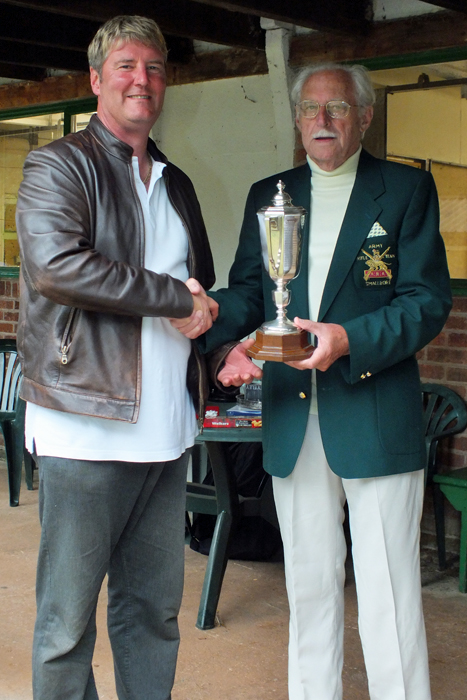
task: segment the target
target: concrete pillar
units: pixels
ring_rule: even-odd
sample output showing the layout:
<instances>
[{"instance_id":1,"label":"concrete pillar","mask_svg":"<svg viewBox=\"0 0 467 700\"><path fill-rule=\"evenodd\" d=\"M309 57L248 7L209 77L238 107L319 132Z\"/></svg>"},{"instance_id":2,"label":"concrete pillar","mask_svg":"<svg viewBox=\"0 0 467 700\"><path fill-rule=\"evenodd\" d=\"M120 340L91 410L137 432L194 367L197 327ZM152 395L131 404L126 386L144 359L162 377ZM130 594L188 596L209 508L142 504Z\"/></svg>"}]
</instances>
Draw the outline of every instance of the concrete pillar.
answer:
<instances>
[{"instance_id":1,"label":"concrete pillar","mask_svg":"<svg viewBox=\"0 0 467 700\"><path fill-rule=\"evenodd\" d=\"M269 19L261 18L261 25L266 31L266 52L272 96L277 138L277 171L293 168L295 143L294 126L294 112L289 97L290 75L288 64L290 39L292 35L292 27Z\"/></svg>"}]
</instances>

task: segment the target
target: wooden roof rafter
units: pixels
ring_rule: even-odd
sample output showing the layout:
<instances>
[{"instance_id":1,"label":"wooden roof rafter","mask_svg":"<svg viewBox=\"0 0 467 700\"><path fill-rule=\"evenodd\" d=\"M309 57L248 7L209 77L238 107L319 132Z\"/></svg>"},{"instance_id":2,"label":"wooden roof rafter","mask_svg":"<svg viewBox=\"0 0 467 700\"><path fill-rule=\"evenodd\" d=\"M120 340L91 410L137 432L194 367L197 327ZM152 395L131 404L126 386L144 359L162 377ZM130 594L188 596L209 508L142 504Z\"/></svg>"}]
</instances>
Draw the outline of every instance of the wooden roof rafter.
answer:
<instances>
[{"instance_id":1,"label":"wooden roof rafter","mask_svg":"<svg viewBox=\"0 0 467 700\"><path fill-rule=\"evenodd\" d=\"M371 0L326 0L326 2L316 2L308 0L298 0L286 2L282 0L193 0L201 5L210 6L270 19L322 31L331 31L337 34L349 34L355 36L363 35L370 30L370 17L372 6Z\"/></svg>"},{"instance_id":2,"label":"wooden roof rafter","mask_svg":"<svg viewBox=\"0 0 467 700\"><path fill-rule=\"evenodd\" d=\"M467 3L463 0L423 0L427 3L445 9L463 13L467 14Z\"/></svg>"}]
</instances>

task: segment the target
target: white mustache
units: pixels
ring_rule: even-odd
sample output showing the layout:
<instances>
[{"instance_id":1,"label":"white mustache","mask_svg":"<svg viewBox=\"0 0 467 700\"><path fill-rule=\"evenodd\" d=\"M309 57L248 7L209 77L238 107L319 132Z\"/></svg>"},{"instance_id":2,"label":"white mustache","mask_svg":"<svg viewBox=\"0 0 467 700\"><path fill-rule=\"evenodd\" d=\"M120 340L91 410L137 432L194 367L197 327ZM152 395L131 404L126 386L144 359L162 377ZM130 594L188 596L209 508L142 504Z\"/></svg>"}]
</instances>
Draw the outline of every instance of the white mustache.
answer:
<instances>
[{"instance_id":1,"label":"white mustache","mask_svg":"<svg viewBox=\"0 0 467 700\"><path fill-rule=\"evenodd\" d=\"M326 138L336 138L336 134L335 133L323 128L319 131L313 135L313 139Z\"/></svg>"}]
</instances>

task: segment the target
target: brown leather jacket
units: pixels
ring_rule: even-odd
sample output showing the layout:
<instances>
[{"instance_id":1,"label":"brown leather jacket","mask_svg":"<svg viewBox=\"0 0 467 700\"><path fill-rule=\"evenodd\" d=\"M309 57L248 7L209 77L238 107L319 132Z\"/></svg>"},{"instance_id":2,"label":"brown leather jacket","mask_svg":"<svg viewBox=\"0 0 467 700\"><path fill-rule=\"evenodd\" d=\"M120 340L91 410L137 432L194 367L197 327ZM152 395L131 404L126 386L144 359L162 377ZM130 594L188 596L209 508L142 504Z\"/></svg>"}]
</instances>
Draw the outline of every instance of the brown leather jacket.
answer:
<instances>
[{"instance_id":1,"label":"brown leather jacket","mask_svg":"<svg viewBox=\"0 0 467 700\"><path fill-rule=\"evenodd\" d=\"M24 167L24 179L20 187L17 206L17 227L21 253L21 292L18 346L24 376L21 391L23 399L57 410L132 422L138 419L141 387L141 325L143 316L186 317L193 311L192 296L184 283L165 274L157 274L144 268L145 235L142 210L136 192L131 161L132 148L115 137L94 114L85 131L69 135L29 154ZM190 179L160 153L150 139L147 147L154 159L167 163L164 174L168 194L187 231L189 245L188 274L209 290L215 280L211 253L198 201ZM205 398L207 384L202 359L193 343L187 379L195 403Z\"/></svg>"}]
</instances>

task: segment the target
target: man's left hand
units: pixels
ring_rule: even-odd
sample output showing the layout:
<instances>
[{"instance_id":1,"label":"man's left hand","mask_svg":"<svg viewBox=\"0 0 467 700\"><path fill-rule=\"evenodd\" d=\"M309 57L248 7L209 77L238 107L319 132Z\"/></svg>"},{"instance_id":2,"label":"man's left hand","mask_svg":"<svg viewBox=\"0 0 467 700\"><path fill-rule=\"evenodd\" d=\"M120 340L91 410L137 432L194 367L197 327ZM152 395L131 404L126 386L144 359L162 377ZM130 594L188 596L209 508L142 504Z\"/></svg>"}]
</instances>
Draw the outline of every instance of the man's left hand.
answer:
<instances>
[{"instance_id":1,"label":"man's left hand","mask_svg":"<svg viewBox=\"0 0 467 700\"><path fill-rule=\"evenodd\" d=\"M253 339L247 339L233 348L226 357L224 366L217 376L218 381L225 386L240 386L244 383L250 383L255 379L260 379L262 376L262 370L256 365L251 360L246 354L246 350L253 346L256 341Z\"/></svg>"},{"instance_id":2,"label":"man's left hand","mask_svg":"<svg viewBox=\"0 0 467 700\"><path fill-rule=\"evenodd\" d=\"M297 327L313 334L317 340L317 345L311 357L305 360L287 362L286 364L297 369L318 369L325 372L339 357L349 354L349 345L347 333L341 325L329 323L321 323L300 319L296 317L293 322Z\"/></svg>"}]
</instances>

